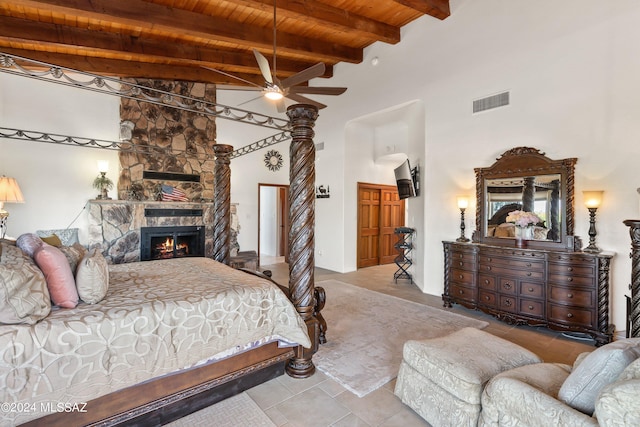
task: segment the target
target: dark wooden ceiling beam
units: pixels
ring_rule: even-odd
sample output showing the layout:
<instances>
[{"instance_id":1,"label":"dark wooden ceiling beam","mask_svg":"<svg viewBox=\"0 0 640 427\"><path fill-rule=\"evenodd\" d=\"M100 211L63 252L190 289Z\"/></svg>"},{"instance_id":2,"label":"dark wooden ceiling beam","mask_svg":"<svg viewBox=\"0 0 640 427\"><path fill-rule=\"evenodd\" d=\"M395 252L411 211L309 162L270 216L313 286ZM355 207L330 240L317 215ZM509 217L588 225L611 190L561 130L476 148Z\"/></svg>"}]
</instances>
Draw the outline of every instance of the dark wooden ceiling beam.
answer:
<instances>
[{"instance_id":1,"label":"dark wooden ceiling beam","mask_svg":"<svg viewBox=\"0 0 640 427\"><path fill-rule=\"evenodd\" d=\"M13 4L34 8L38 8L88 19L116 20L124 24L149 29L159 28L176 33L209 39L220 40L248 47L253 47L270 53L273 46L273 33L271 29L247 25L208 15L205 20L201 14L179 9L171 8L138 0L117 1L107 0L13 0ZM361 63L363 55L362 49L358 49L285 33L277 33L278 54L311 55L319 61L327 61L333 64L342 61L353 63Z\"/></svg>"},{"instance_id":2,"label":"dark wooden ceiling beam","mask_svg":"<svg viewBox=\"0 0 640 427\"><path fill-rule=\"evenodd\" d=\"M356 36L360 35L391 44L397 44L400 40L400 28L351 13L343 9L336 8L317 1L297 0L276 0L277 18L287 18L304 21L322 26L335 31L352 33ZM245 6L262 10L268 13L273 13L273 0L234 0L234 3Z\"/></svg>"},{"instance_id":3,"label":"dark wooden ceiling beam","mask_svg":"<svg viewBox=\"0 0 640 427\"><path fill-rule=\"evenodd\" d=\"M37 22L4 16L0 16L0 44L8 44L1 41L20 43L36 43L42 46L54 47L59 46L70 47L88 53L92 56L115 56L136 56L136 60L142 62L158 62L197 66L203 65L233 72L242 72L252 74L260 74L254 55L250 52L245 53L185 45L180 46L160 40L141 40L136 37L64 26L48 23ZM287 77L315 64L283 58L278 60L278 74L282 77ZM327 65L323 77L332 77L333 66Z\"/></svg>"},{"instance_id":4,"label":"dark wooden ceiling beam","mask_svg":"<svg viewBox=\"0 0 640 427\"><path fill-rule=\"evenodd\" d=\"M392 0L397 3L442 20L450 16L450 9L449 0Z\"/></svg>"},{"instance_id":5,"label":"dark wooden ceiling beam","mask_svg":"<svg viewBox=\"0 0 640 427\"><path fill-rule=\"evenodd\" d=\"M1 46L0 51L6 53L70 69L106 76L144 78L164 80L175 80L237 85L238 81L229 77L198 67L167 64L163 65L126 60L110 59L96 57L72 55L30 50L16 49ZM264 85L264 79L260 76L253 74L241 74L233 74L259 85ZM42 69L26 62L26 68L33 69Z\"/></svg>"}]
</instances>

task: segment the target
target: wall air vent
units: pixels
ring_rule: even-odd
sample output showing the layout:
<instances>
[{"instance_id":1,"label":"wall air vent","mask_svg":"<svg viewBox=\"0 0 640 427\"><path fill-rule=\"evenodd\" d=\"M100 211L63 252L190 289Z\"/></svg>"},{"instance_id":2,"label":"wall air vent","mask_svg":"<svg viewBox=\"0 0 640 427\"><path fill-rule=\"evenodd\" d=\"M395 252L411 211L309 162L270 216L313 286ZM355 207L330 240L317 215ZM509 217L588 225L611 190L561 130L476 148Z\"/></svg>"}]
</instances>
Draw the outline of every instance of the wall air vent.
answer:
<instances>
[{"instance_id":1,"label":"wall air vent","mask_svg":"<svg viewBox=\"0 0 640 427\"><path fill-rule=\"evenodd\" d=\"M509 105L510 99L509 100L510 94L509 91L505 92L483 98L479 99L473 101L473 114L480 112L504 106Z\"/></svg>"}]
</instances>

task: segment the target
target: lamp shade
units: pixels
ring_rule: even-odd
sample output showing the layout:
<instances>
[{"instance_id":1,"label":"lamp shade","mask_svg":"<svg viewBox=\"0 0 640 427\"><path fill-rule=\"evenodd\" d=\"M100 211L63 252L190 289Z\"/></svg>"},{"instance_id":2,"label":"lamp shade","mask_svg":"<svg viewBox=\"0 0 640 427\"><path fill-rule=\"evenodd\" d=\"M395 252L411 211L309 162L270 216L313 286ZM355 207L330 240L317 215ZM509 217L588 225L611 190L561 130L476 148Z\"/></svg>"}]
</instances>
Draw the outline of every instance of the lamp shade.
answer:
<instances>
[{"instance_id":1,"label":"lamp shade","mask_svg":"<svg viewBox=\"0 0 640 427\"><path fill-rule=\"evenodd\" d=\"M596 208L600 207L602 200L603 191L583 191L584 200L586 207L591 208Z\"/></svg>"},{"instance_id":2,"label":"lamp shade","mask_svg":"<svg viewBox=\"0 0 640 427\"><path fill-rule=\"evenodd\" d=\"M106 160L100 160L97 162L98 166L98 170L100 173L104 173L108 172L109 168L109 162Z\"/></svg>"},{"instance_id":3,"label":"lamp shade","mask_svg":"<svg viewBox=\"0 0 640 427\"><path fill-rule=\"evenodd\" d=\"M467 196L458 196L457 198L457 202L458 208L463 209L464 209L468 208L469 202L469 197Z\"/></svg>"},{"instance_id":4,"label":"lamp shade","mask_svg":"<svg viewBox=\"0 0 640 427\"><path fill-rule=\"evenodd\" d=\"M11 203L24 203L24 199L21 191L17 181L13 178L2 176L0 178L0 203L8 202Z\"/></svg>"}]
</instances>

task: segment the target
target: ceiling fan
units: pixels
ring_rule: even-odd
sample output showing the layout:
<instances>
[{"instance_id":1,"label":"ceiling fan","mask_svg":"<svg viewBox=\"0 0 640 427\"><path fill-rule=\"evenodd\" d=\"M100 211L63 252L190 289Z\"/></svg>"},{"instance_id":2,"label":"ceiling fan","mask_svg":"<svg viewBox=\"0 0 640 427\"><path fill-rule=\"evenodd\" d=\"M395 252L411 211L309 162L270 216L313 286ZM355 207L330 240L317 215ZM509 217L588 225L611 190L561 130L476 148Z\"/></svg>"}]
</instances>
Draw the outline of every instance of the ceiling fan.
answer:
<instances>
[{"instance_id":1,"label":"ceiling fan","mask_svg":"<svg viewBox=\"0 0 640 427\"><path fill-rule=\"evenodd\" d=\"M274 0L273 25L273 73L266 57L256 49L252 49L258 65L266 84L262 86L220 70L203 66L203 68L213 71L244 82L251 86L217 85L217 89L227 90L260 91L261 95L243 103L250 102L263 96L271 100L275 101L278 112L286 112L284 97L296 102L314 105L320 109L325 108L326 105L308 98L302 94L333 95L340 95L348 89L344 87L321 87L297 86L311 79L322 76L325 71L325 63L318 63L283 80L279 80L276 75L277 71L276 64L276 1Z\"/></svg>"}]
</instances>

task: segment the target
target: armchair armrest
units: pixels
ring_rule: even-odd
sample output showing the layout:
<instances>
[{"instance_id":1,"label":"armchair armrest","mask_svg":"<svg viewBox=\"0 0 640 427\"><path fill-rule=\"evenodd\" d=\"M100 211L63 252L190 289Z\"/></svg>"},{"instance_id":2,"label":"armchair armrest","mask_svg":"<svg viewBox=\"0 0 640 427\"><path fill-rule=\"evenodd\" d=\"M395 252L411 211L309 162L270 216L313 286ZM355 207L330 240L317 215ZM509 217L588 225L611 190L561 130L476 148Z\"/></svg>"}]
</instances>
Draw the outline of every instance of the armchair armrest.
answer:
<instances>
[{"instance_id":1,"label":"armchair armrest","mask_svg":"<svg viewBox=\"0 0 640 427\"><path fill-rule=\"evenodd\" d=\"M570 365L546 363L540 363L517 368L501 373L490 380L484 390L482 397L482 409L479 426L523 426L538 427L561 426L598 426L597 420L574 409L556 399L558 391L571 370Z\"/></svg>"}]
</instances>

